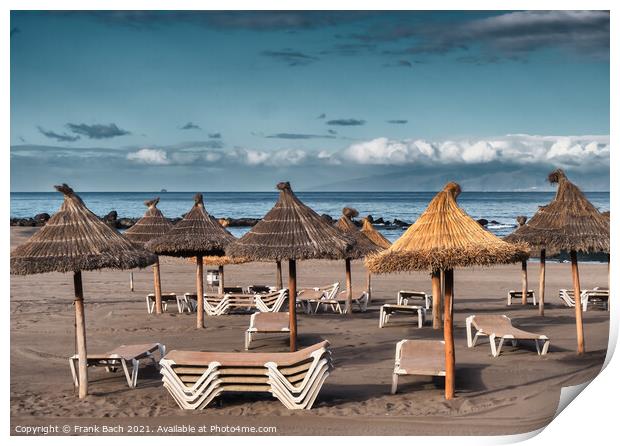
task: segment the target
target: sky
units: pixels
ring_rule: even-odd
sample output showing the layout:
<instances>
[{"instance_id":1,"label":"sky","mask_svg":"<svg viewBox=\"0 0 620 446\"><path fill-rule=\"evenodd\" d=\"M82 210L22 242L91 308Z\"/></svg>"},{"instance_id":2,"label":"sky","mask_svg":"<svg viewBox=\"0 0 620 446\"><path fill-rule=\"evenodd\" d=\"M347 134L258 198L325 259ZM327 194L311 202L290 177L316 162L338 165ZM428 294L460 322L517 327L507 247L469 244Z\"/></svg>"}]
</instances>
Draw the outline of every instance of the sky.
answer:
<instances>
[{"instance_id":1,"label":"sky","mask_svg":"<svg viewBox=\"0 0 620 446\"><path fill-rule=\"evenodd\" d=\"M11 191L51 191L53 184L65 182L82 191L194 191L272 191L278 181L289 180L296 190L437 190L447 181L459 181L465 190L551 190L545 179L550 170L561 166L583 189L609 191L609 108L610 102L609 13L604 11L399 12L279 11L274 12L90 11L57 12L17 11L11 12Z\"/></svg>"}]
</instances>

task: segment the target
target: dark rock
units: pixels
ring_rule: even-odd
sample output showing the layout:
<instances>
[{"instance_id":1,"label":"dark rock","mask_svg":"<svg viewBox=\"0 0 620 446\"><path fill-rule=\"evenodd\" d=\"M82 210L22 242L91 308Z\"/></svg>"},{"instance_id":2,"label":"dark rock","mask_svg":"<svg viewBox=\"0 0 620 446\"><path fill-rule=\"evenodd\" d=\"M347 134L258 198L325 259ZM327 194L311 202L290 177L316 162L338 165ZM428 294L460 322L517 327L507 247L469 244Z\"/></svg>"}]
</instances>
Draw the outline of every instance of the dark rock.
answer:
<instances>
[{"instance_id":1,"label":"dark rock","mask_svg":"<svg viewBox=\"0 0 620 446\"><path fill-rule=\"evenodd\" d=\"M369 215L365 218L369 221L368 222L372 224L374 221L373 216L371 215Z\"/></svg>"},{"instance_id":2,"label":"dark rock","mask_svg":"<svg viewBox=\"0 0 620 446\"><path fill-rule=\"evenodd\" d=\"M41 213L36 215L35 214L34 219L35 221L42 226L43 225L50 219L50 215L46 213Z\"/></svg>"},{"instance_id":3,"label":"dark rock","mask_svg":"<svg viewBox=\"0 0 620 446\"><path fill-rule=\"evenodd\" d=\"M499 222L495 220L491 220L490 223L491 224L496 225L500 224Z\"/></svg>"},{"instance_id":4,"label":"dark rock","mask_svg":"<svg viewBox=\"0 0 620 446\"><path fill-rule=\"evenodd\" d=\"M115 221L118 219L118 215L116 211L115 210L111 210L103 219L106 221L110 221L108 222Z\"/></svg>"},{"instance_id":5,"label":"dark rock","mask_svg":"<svg viewBox=\"0 0 620 446\"><path fill-rule=\"evenodd\" d=\"M225 218L228 222L228 226L233 227L250 227L256 225L260 219L252 218L241 218L237 219Z\"/></svg>"},{"instance_id":6,"label":"dark rock","mask_svg":"<svg viewBox=\"0 0 620 446\"><path fill-rule=\"evenodd\" d=\"M334 219L328 214L322 214L321 217L325 220L330 223L333 223L334 221Z\"/></svg>"},{"instance_id":7,"label":"dark rock","mask_svg":"<svg viewBox=\"0 0 620 446\"><path fill-rule=\"evenodd\" d=\"M135 224L135 220L128 218L121 218L116 221L116 228L119 229L127 229L131 227Z\"/></svg>"},{"instance_id":8,"label":"dark rock","mask_svg":"<svg viewBox=\"0 0 620 446\"><path fill-rule=\"evenodd\" d=\"M384 224L386 223L382 217L379 217L379 218L373 221L372 223L375 224L380 224L378 225Z\"/></svg>"},{"instance_id":9,"label":"dark rock","mask_svg":"<svg viewBox=\"0 0 620 446\"><path fill-rule=\"evenodd\" d=\"M402 227L406 227L410 226L410 224L404 221L398 219L394 219L393 223L395 226Z\"/></svg>"},{"instance_id":10,"label":"dark rock","mask_svg":"<svg viewBox=\"0 0 620 446\"><path fill-rule=\"evenodd\" d=\"M479 219L476 221L482 226L487 226L489 222L489 221L483 218Z\"/></svg>"}]
</instances>

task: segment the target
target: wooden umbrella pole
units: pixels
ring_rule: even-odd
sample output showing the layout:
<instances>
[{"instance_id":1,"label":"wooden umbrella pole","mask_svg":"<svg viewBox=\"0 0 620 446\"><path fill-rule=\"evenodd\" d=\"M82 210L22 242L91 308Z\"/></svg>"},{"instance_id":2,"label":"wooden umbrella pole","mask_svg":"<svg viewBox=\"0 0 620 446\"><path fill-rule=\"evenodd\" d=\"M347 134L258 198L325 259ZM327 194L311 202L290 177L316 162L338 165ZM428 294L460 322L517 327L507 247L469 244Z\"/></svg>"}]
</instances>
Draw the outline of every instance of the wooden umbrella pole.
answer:
<instances>
[{"instance_id":1,"label":"wooden umbrella pole","mask_svg":"<svg viewBox=\"0 0 620 446\"><path fill-rule=\"evenodd\" d=\"M368 302L370 302L372 298L371 285L371 273L368 269L367 274L367 286Z\"/></svg>"},{"instance_id":2,"label":"wooden umbrella pole","mask_svg":"<svg viewBox=\"0 0 620 446\"><path fill-rule=\"evenodd\" d=\"M541 249L540 256L540 264L539 287L539 315L544 317L544 309L545 287L545 278L546 256L546 249Z\"/></svg>"},{"instance_id":3,"label":"wooden umbrella pole","mask_svg":"<svg viewBox=\"0 0 620 446\"><path fill-rule=\"evenodd\" d=\"M297 292L296 287L296 261L293 259L289 259L289 281L288 285L289 289L289 307L290 351L292 352L296 351L297 331L296 306L296 296Z\"/></svg>"},{"instance_id":4,"label":"wooden umbrella pole","mask_svg":"<svg viewBox=\"0 0 620 446\"><path fill-rule=\"evenodd\" d=\"M78 359L78 395L80 399L85 398L88 394L88 382L87 359L86 334L82 280L81 270L74 273L74 279L75 301L74 299L76 326L76 336Z\"/></svg>"},{"instance_id":5,"label":"wooden umbrella pole","mask_svg":"<svg viewBox=\"0 0 620 446\"><path fill-rule=\"evenodd\" d=\"M445 398L449 400L454 398L455 388L455 355L454 348L453 325L453 269L445 271L444 277L445 281L444 312L444 330L445 352Z\"/></svg>"},{"instance_id":6,"label":"wooden umbrella pole","mask_svg":"<svg viewBox=\"0 0 620 446\"><path fill-rule=\"evenodd\" d=\"M155 308L156 314L162 314L162 299L161 284L160 269L159 258L158 256L156 263L153 264L154 281L155 301Z\"/></svg>"},{"instance_id":7,"label":"wooden umbrella pole","mask_svg":"<svg viewBox=\"0 0 620 446\"><path fill-rule=\"evenodd\" d=\"M133 292L134 290L134 285L133 272L131 272L129 273L130 285L130 291Z\"/></svg>"},{"instance_id":8,"label":"wooden umbrella pole","mask_svg":"<svg viewBox=\"0 0 620 446\"><path fill-rule=\"evenodd\" d=\"M527 260L523 260L522 263L521 267L522 271L522 304L527 306L528 279L527 270Z\"/></svg>"},{"instance_id":9,"label":"wooden umbrella pole","mask_svg":"<svg viewBox=\"0 0 620 446\"><path fill-rule=\"evenodd\" d=\"M432 303L433 329L437 329L441 328L441 275L439 270L434 270L431 275L432 285Z\"/></svg>"},{"instance_id":10,"label":"wooden umbrella pole","mask_svg":"<svg viewBox=\"0 0 620 446\"><path fill-rule=\"evenodd\" d=\"M276 264L276 287L278 290L282 289L283 285L282 276L282 268L281 261L277 259Z\"/></svg>"},{"instance_id":11,"label":"wooden umbrella pole","mask_svg":"<svg viewBox=\"0 0 620 446\"><path fill-rule=\"evenodd\" d=\"M201 329L204 328L204 301L203 294L204 296L203 279L203 256L199 254L196 258L197 264L196 280L197 294L197 328Z\"/></svg>"},{"instance_id":12,"label":"wooden umbrella pole","mask_svg":"<svg viewBox=\"0 0 620 446\"><path fill-rule=\"evenodd\" d=\"M585 353L585 342L584 338L582 314L581 293L579 274L578 267L577 254L575 250L570 252L572 270L573 288L574 292L575 310L576 324L577 334L578 354L582 354Z\"/></svg>"},{"instance_id":13,"label":"wooden umbrella pole","mask_svg":"<svg viewBox=\"0 0 620 446\"><path fill-rule=\"evenodd\" d=\"M350 259L345 259L346 284L346 289L347 293L346 298L346 303L345 314L352 314L352 291L351 268L351 263Z\"/></svg>"},{"instance_id":14,"label":"wooden umbrella pole","mask_svg":"<svg viewBox=\"0 0 620 446\"><path fill-rule=\"evenodd\" d=\"M218 268L219 282L218 292L220 295L224 294L224 286L225 281L224 274L224 266L220 264Z\"/></svg>"}]
</instances>

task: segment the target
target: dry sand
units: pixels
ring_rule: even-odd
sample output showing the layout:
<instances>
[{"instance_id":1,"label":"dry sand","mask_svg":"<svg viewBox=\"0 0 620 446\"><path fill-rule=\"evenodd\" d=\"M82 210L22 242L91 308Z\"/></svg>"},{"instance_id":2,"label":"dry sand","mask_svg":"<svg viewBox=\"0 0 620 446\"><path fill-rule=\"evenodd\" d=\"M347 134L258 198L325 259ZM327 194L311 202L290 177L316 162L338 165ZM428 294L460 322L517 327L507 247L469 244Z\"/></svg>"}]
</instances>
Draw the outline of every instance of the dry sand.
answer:
<instances>
[{"instance_id":1,"label":"dry sand","mask_svg":"<svg viewBox=\"0 0 620 446\"><path fill-rule=\"evenodd\" d=\"M397 395L389 394L396 342L402 339L442 338L442 332L427 325L419 330L409 318L396 315L387 328L378 329L378 308L382 303L394 302L399 289L431 290L429 276L422 273L379 276L373 277L373 301L368 312L348 318L334 314L299 315L299 342L303 347L324 338L331 342L335 366L311 411L290 411L268 395L226 396L204 411L181 411L161 384L157 370L151 366L141 370L137 389L129 390L122 375L106 373L103 369L89 370L91 396L79 401L72 385L67 359L74 351L73 276L66 274L49 274L11 278L11 432L18 426L50 425L114 426L148 426L152 433L160 426L212 426L275 426L280 435L511 434L532 431L549 423L556 409L561 387L585 382L596 376L604 361L608 341L609 313L596 309L583 314L587 354L577 356L574 311L560 304L558 288L571 286L569 264L548 263L547 270L547 311L542 319L532 305L506 307L506 291L520 287L520 265L455 271L456 398L450 402L443 399L443 378L402 377ZM129 292L128 271L84 272L88 351L100 353L123 343L162 342L170 349L243 351L243 333L249 322L248 314L206 318L207 329L195 329L195 314L176 314L176 308L161 316L146 314L144 296L152 290L152 272L149 268L134 272L135 292ZM507 314L520 328L549 335L551 346L547 357L538 357L532 343L517 349L507 345L499 358L492 358L487 341L470 350L466 346L465 317L477 313ZM318 286L344 280L344 262L310 261L298 264L298 287ZM162 258L163 291L181 293L194 290L195 266L184 261ZM226 267L226 285L274 284L275 266L266 262ZM580 266L582 288L607 285L607 264L584 264ZM253 343L256 351L287 351L287 337L266 336ZM33 228L11 228L12 247L22 242L37 229ZM365 285L365 275L362 262L353 262L353 284ZM530 263L531 280L538 276L538 265ZM537 280L533 280L530 287L537 290Z\"/></svg>"}]
</instances>

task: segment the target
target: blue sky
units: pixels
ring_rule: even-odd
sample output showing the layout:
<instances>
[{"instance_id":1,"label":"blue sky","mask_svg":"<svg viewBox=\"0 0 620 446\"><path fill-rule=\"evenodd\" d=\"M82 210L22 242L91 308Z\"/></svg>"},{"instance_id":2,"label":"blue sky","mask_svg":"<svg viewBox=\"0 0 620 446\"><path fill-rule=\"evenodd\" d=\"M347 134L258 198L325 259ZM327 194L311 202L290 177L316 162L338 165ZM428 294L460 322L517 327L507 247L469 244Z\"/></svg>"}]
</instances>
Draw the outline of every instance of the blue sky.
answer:
<instances>
[{"instance_id":1,"label":"blue sky","mask_svg":"<svg viewBox=\"0 0 620 446\"><path fill-rule=\"evenodd\" d=\"M82 190L269 190L280 180L289 180L299 189L435 190L446 179L455 179L476 190L544 189L545 172L560 165L588 189L609 190L609 15L604 12L510 12L89 12L11 12L11 190L50 190L53 183L67 182Z\"/></svg>"}]
</instances>

